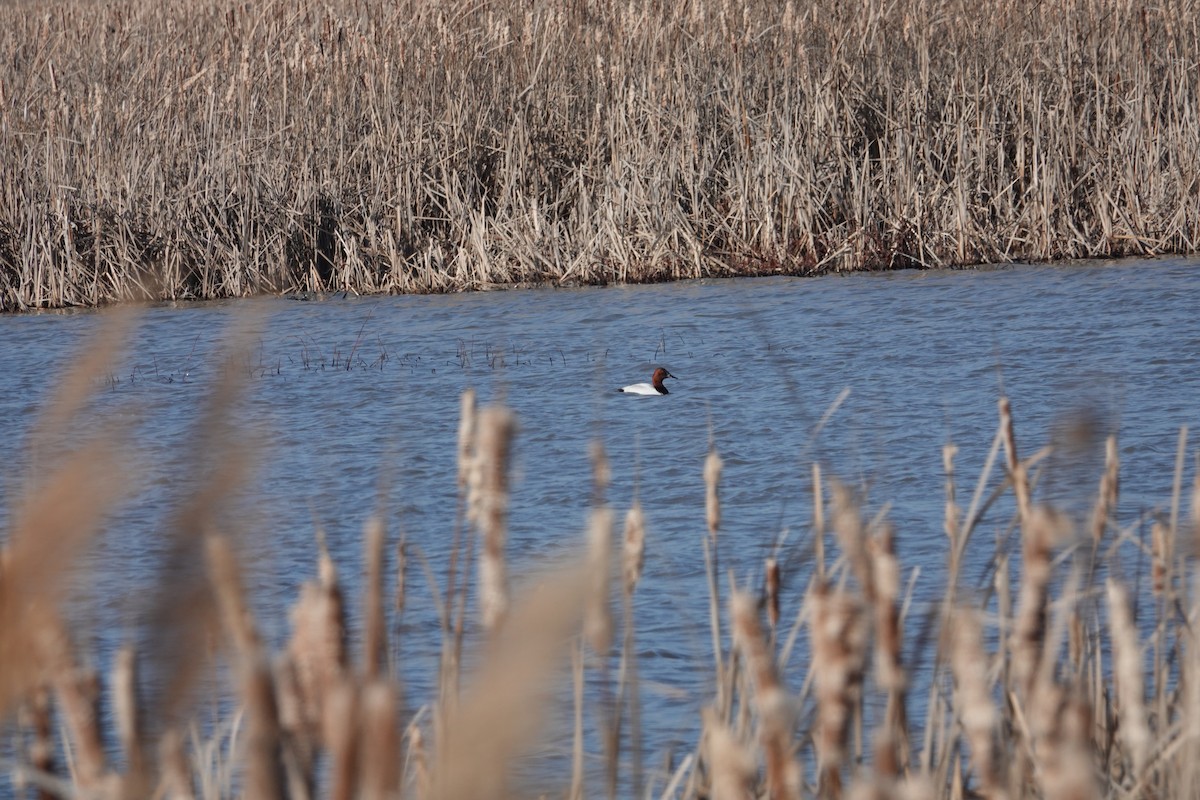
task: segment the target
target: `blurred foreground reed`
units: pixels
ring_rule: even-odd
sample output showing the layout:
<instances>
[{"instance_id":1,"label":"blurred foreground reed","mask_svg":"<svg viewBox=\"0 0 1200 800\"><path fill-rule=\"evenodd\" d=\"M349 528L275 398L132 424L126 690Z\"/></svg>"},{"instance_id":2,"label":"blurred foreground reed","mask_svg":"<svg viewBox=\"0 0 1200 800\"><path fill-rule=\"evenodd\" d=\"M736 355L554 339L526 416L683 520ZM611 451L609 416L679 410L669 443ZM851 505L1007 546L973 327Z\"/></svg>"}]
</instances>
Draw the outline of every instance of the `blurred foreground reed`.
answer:
<instances>
[{"instance_id":1,"label":"blurred foreground reed","mask_svg":"<svg viewBox=\"0 0 1200 800\"><path fill-rule=\"evenodd\" d=\"M1036 483L1050 450L1019 452L1010 402L1001 397L995 440L967 507L960 506L954 446L945 447L945 549L949 575L943 602L913 615L902 590L903 559L885 514L869 520L851 488L815 469L813 516L803 560L776 553L752 588L722 573L721 459L714 451L695 474L707 483L706 530L696 530L696 558L707 562L713 650L711 701L697 718L691 749L668 770L650 768L643 752L633 597L656 545L637 501L629 506L620 536L608 494L612 470L601 447L595 446L592 518L573 562L546 565L541 577L513 586L505 552L510 459L517 428L511 412L464 395L458 445L460 510L452 558L436 568L442 645L436 696L413 708L388 662L389 610L416 601L406 595L407 547L389 541L383 517L366 523L361 635L351 653L342 577L319 537L317 578L298 588L288 643L273 653L260 636L240 573L236 522L215 502L245 478L247 458L228 422L239 382L229 375L216 387L197 430L202 478L167 532L175 561L192 569L163 576L154 631L140 652L123 648L106 678L86 666L62 611L74 560L127 487L119 479L123 432L115 427L74 450L37 458L35 477L9 516L0 568L0 708L18 744L5 770L17 790L43 797L502 798L527 794L519 774L551 715L574 719L569 772L546 777L556 796L640 796L689 798L1192 797L1200 753L1200 652L1191 633L1197 610L1190 572L1200 526L1200 482L1184 509L1186 430L1181 432L1173 498L1149 537L1116 523L1120 471L1113 439L1096 471L1095 509L1081 522L1037 500ZM120 344L121 327L95 340L42 418L34 437L50 442L78 416ZM195 721L196 694L215 659L223 664L238 701L227 735L230 761L215 760ZM998 546L981 582L960 580L963 553L1000 496L1012 495L1014 547ZM1155 580L1140 585L1108 555L1130 546L1145 548ZM153 707L147 706L135 673L151 666L164 682ZM584 697L585 670L605 687L599 709ZM584 767L587 742L599 743L602 775ZM397 597L384 598L385 571L398 569ZM780 582L808 580L805 591L783 595Z\"/></svg>"},{"instance_id":2,"label":"blurred foreground reed","mask_svg":"<svg viewBox=\"0 0 1200 800\"><path fill-rule=\"evenodd\" d=\"M290 291L437 292L526 283L599 283L1192 252L1200 246L1199 4L1194 0L1154 4L1109 0L1046 3L952 0L769 2L507 0L450 7L435 0L268 0L257 2L29 0L0 6L0 310L99 304L130 298L207 298Z\"/></svg>"}]
</instances>

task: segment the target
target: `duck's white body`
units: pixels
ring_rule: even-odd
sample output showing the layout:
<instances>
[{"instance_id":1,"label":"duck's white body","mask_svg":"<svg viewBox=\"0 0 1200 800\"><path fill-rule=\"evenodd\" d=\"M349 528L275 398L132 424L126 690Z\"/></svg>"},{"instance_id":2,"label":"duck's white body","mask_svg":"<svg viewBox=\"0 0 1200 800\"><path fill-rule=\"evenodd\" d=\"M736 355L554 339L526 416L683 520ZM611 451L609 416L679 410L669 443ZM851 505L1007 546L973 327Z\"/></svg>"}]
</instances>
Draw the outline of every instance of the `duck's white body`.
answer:
<instances>
[{"instance_id":1,"label":"duck's white body","mask_svg":"<svg viewBox=\"0 0 1200 800\"><path fill-rule=\"evenodd\" d=\"M661 392L649 383L638 383L621 388L618 391L625 393L639 395L655 395L666 394L667 392Z\"/></svg>"},{"instance_id":2,"label":"duck's white body","mask_svg":"<svg viewBox=\"0 0 1200 800\"><path fill-rule=\"evenodd\" d=\"M618 392L637 395L665 395L669 393L662 381L667 378L676 378L670 372L665 369L660 367L655 370L653 374L651 383L640 383L626 386L617 390Z\"/></svg>"}]
</instances>

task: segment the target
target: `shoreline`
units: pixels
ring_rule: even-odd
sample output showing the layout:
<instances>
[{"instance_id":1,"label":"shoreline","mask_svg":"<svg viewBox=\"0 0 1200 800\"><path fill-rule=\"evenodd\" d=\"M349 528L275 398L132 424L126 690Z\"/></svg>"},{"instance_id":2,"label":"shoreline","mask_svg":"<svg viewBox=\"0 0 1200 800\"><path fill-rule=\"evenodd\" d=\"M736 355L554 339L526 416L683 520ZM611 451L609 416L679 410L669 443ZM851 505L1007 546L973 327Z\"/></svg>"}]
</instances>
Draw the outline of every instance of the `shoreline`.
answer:
<instances>
[{"instance_id":1,"label":"shoreline","mask_svg":"<svg viewBox=\"0 0 1200 800\"><path fill-rule=\"evenodd\" d=\"M658 280L653 279L619 282L585 282L523 281L439 290L402 292L392 291L359 292L353 289L329 289L281 291L267 291L249 294L211 297L139 297L119 299L91 305L38 306L14 309L0 308L0 315L16 316L47 313L69 313L97 311L129 304L146 307L166 307L245 300L274 299L302 302L325 302L339 299L505 292L514 291L547 291L652 286L699 281L727 281L781 278L814 279L836 275L845 276L880 275L910 272L925 273L942 271L975 272L1047 267L1066 269L1154 261L1200 261L1200 252L1166 252L1146 255L1125 255L1042 261L1019 260L933 267L901 267L886 269L865 269L804 273L781 271L754 273L709 274L696 277L688 276Z\"/></svg>"}]
</instances>

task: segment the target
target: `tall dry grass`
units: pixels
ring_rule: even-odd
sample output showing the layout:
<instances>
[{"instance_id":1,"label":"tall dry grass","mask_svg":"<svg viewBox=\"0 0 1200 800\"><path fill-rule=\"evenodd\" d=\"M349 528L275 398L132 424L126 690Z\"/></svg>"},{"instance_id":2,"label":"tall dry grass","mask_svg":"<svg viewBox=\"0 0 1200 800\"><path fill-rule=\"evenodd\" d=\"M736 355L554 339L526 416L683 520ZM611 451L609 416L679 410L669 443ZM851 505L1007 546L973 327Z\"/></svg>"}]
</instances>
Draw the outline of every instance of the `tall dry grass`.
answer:
<instances>
[{"instance_id":1,"label":"tall dry grass","mask_svg":"<svg viewBox=\"0 0 1200 800\"><path fill-rule=\"evenodd\" d=\"M1200 27L1197 1L1070 0L1058 3L946 0L767 2L513 0L453 6L427 0L267 0L260 2L34 0L0 5L0 310L97 304L128 297L199 298L327 289L367 292L436 292L529 282L588 283L924 266L1195 251L1200 243Z\"/></svg>"},{"instance_id":2,"label":"tall dry grass","mask_svg":"<svg viewBox=\"0 0 1200 800\"><path fill-rule=\"evenodd\" d=\"M391 550L384 516L372 515L364 529L363 624L347 619L343 580L318 531L315 580L298 588L289 641L275 653L262 639L241 576L238 518L224 501L246 482L248 457L229 421L240 379L231 372L217 388L194 433L200 479L163 534L185 570L165 569L145 641L117 652L111 680L101 680L64 610L74 560L130 486L116 478L129 445L121 428L100 429L91 442L37 460L0 550L0 715L19 732L20 745L3 767L19 790L45 797L159 797L508 798L527 793L521 778L550 718L574 718L572 759L541 781L566 797L776 798L1191 797L1200 753L1200 658L1193 631L1200 606L1191 581L1200 522L1200 479L1185 498L1186 430L1181 431L1172 492L1161 520L1122 521L1115 443L1096 472L1096 506L1078 520L1045 504L1037 492L1049 450L1018 451L1014 407L1002 397L992 449L964 511L952 446L944 447L948 583L941 606L914 614L902 588L907 570L885 513L867 514L853 489L827 477L815 486L811 556L828 520L837 545L809 564L780 551L768 559L763 586L721 585L720 458L713 449L693 479L707 482L706 529L696 526L695 558L707 562L714 655L711 702L695 718L691 750L668 771L648 768L642 741L635 594L657 547L638 500L630 502L622 536L614 537L610 466L601 447L594 448L593 512L574 559L518 586L512 582L505 528L510 447L520 432L510 411L464 398L459 443L459 544L440 584L427 563L441 620L442 654L433 698L405 698L392 661L386 612L417 599L384 597L386 571L405 568L405 549ZM78 421L121 341L121 328L94 341L47 411L34 436L49 441ZM197 734L197 694L215 660L221 660L238 707L207 743ZM982 577L961 575L964 549L989 512L988 526L1010 525L1019 538L996 550ZM1154 582L1131 573L1118 554L1143 547ZM150 704L136 673L147 667L164 685ZM586 741L596 743L603 774L587 769ZM346 645L351 626L362 630L358 655ZM1011 495L1012 520L1001 517L999 495Z\"/></svg>"}]
</instances>

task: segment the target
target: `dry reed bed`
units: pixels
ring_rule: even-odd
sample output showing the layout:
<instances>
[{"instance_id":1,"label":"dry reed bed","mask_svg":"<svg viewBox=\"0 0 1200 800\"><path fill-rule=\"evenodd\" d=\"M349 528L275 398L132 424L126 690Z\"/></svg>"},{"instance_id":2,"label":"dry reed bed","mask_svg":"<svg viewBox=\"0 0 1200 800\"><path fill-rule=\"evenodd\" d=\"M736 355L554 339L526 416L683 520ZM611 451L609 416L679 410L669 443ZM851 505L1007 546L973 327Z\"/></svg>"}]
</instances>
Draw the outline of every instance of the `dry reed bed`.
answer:
<instances>
[{"instance_id":1,"label":"dry reed bed","mask_svg":"<svg viewBox=\"0 0 1200 800\"><path fill-rule=\"evenodd\" d=\"M201 298L326 289L378 292L450 291L526 282L589 283L924 266L1195 251L1200 243L1200 4L1192 0L1153 5L1116 0L1034 4L1004 0L918 0L815 3L510 0L451 7L429 0L267 0L257 3L38 0L0 6L0 310L98 304L129 297Z\"/></svg>"},{"instance_id":2,"label":"dry reed bed","mask_svg":"<svg viewBox=\"0 0 1200 800\"><path fill-rule=\"evenodd\" d=\"M320 537L318 577L300 588L286 647L272 654L261 640L240 579L233 497L247 479L247 454L228 414L241 389L238 371L227 371L196 426L197 484L164 533L171 550L142 651L122 650L106 683L85 666L61 609L73 564L110 509L132 489L118 478L127 444L119 427L99 426L88 444L61 453L45 447L79 424L129 325L126 317L95 338L33 431L35 475L11 515L0 560L0 719L21 712L19 753L5 771L43 796L164 797L501 798L522 794L513 770L534 748L556 703L572 704L575 735L570 775L559 775L560 794L696 798L1191 797L1200 756L1200 649L1191 634L1199 608L1189 579L1200 528L1200 479L1185 510L1186 430L1181 431L1172 495L1153 524L1117 525L1120 468L1115 440L1108 439L1106 463L1097 465L1093 512L1079 523L1036 499L1036 482L1051 450L1018 451L1010 402L1001 397L995 439L966 507L961 506L953 445L945 446L946 599L926 614L909 615L901 589L904 568L885 514L868 521L853 491L814 467L813 515L803 564L781 552L765 561L760 590L737 585L722 570L721 457L713 451L695 477L707 484L706 531L698 529L696 556L707 563L713 650L711 701L697 722L696 748L667 773L644 768L633 601L654 536L635 501L627 511L621 535L607 494L612 471L599 444L594 449L593 513L576 563L555 566L517 593L510 582L505 542L514 415L463 395L457 448L460 507L450 563L424 566L435 589L442 639L437 695L419 710L406 703L388 660L389 614L404 606L412 550L389 538L380 515L366 523L360 652L350 653L342 580ZM215 744L195 738L195 695L215 656L227 663L240 711ZM1014 544L997 548L982 583L959 574L965 549L1001 496L1012 496ZM1138 584L1110 555L1143 547L1154 579ZM164 685L151 708L139 691L138 670L148 670ZM603 778L585 769L584 741L600 742ZM588 670L606 688L598 705L583 692ZM399 575L391 612L383 590L388 569ZM925 670L928 696L911 698L917 668ZM563 686L571 673L574 699L548 687ZM803 581L804 591L781 593L781 583ZM98 712L105 684L111 716ZM216 759L228 743L231 763Z\"/></svg>"}]
</instances>

